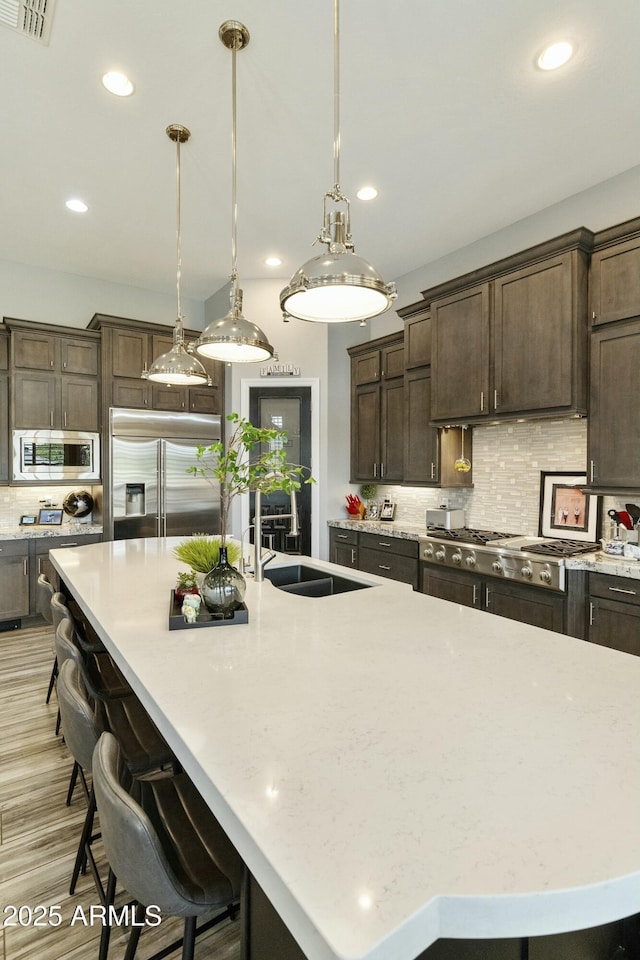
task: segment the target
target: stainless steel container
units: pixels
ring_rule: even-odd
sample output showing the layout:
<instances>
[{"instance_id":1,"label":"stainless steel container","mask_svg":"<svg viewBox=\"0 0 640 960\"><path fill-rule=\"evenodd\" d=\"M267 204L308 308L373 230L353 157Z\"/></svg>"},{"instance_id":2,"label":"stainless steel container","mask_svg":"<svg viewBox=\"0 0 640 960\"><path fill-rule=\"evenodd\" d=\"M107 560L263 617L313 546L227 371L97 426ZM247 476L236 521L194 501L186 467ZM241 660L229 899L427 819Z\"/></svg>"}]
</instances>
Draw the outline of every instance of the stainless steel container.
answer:
<instances>
[{"instance_id":1,"label":"stainless steel container","mask_svg":"<svg viewBox=\"0 0 640 960\"><path fill-rule=\"evenodd\" d=\"M457 509L438 508L434 509L427 509L426 514L426 523L427 527L439 527L448 530L462 528L465 526L465 514L463 509Z\"/></svg>"}]
</instances>

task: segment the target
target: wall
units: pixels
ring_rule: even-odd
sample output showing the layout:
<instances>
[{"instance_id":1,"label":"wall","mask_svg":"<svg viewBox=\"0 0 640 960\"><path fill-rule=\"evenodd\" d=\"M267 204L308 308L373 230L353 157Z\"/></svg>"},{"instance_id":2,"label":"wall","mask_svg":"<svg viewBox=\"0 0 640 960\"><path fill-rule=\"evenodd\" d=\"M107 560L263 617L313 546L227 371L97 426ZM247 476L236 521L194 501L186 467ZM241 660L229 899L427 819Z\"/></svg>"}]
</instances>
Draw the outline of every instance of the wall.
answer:
<instances>
[{"instance_id":1,"label":"wall","mask_svg":"<svg viewBox=\"0 0 640 960\"><path fill-rule=\"evenodd\" d=\"M95 312L148 322L173 325L176 317L176 304L175 293L168 295L155 291L45 269L40 267L0 260L0 316L81 328L85 329ZM198 330L202 329L204 320L204 302L182 298L186 326Z\"/></svg>"}]
</instances>

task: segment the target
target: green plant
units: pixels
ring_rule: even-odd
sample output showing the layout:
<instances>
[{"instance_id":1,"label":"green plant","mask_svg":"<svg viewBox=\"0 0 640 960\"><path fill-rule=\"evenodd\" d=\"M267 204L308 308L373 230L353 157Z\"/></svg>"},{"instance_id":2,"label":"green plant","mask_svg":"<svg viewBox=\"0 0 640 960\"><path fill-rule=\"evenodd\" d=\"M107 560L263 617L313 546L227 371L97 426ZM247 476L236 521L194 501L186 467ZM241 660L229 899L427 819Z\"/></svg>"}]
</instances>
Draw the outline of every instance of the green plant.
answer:
<instances>
[{"instance_id":1,"label":"green plant","mask_svg":"<svg viewBox=\"0 0 640 960\"><path fill-rule=\"evenodd\" d=\"M239 494L259 489L264 495L279 490L289 494L301 488L302 483L315 483L309 472L309 468L288 462L286 454L286 432L271 428L256 427L236 413L231 413L225 418L235 426L226 446L220 441L206 447L199 444L196 454L198 463L187 469L189 473L220 484L220 512L222 545L226 544L228 518L232 499Z\"/></svg>"},{"instance_id":2,"label":"green plant","mask_svg":"<svg viewBox=\"0 0 640 960\"><path fill-rule=\"evenodd\" d=\"M360 493L364 500L369 500L373 499L376 495L377 491L377 485L370 483L366 483L360 486Z\"/></svg>"},{"instance_id":3,"label":"green plant","mask_svg":"<svg viewBox=\"0 0 640 960\"><path fill-rule=\"evenodd\" d=\"M222 542L221 537L210 537L202 535L197 535L184 541L174 548L174 556L179 560L189 565L192 571L205 574L209 572L218 562L220 549ZM241 545L234 541L227 541L226 544L229 561L232 565L240 559L241 551ZM178 580L183 576L188 578L192 574L178 574Z\"/></svg>"}]
</instances>

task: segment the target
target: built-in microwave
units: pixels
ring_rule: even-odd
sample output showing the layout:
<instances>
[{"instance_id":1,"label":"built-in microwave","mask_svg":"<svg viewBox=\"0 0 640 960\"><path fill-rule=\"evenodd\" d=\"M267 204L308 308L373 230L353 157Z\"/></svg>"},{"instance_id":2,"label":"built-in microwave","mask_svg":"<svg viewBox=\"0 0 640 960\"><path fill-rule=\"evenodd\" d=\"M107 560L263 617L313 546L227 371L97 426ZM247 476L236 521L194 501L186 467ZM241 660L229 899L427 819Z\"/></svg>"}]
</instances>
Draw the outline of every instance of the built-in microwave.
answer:
<instances>
[{"instance_id":1,"label":"built-in microwave","mask_svg":"<svg viewBox=\"0 0 640 960\"><path fill-rule=\"evenodd\" d=\"M100 480L100 434L85 431L41 430L13 430L13 481L38 481L55 482L96 481Z\"/></svg>"}]
</instances>

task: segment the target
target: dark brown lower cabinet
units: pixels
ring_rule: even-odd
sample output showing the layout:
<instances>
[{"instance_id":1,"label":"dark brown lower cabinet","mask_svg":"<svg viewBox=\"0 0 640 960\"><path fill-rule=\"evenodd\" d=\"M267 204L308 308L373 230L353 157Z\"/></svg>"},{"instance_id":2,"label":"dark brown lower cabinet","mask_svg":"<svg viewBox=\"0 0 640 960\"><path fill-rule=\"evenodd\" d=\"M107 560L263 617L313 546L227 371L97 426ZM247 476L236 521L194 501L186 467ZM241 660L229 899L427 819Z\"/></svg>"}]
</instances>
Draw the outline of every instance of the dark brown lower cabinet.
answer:
<instances>
[{"instance_id":1,"label":"dark brown lower cabinet","mask_svg":"<svg viewBox=\"0 0 640 960\"><path fill-rule=\"evenodd\" d=\"M418 584L418 555L419 547L417 541L375 534L359 533L358 570L410 584L416 589Z\"/></svg>"},{"instance_id":2,"label":"dark brown lower cabinet","mask_svg":"<svg viewBox=\"0 0 640 960\"><path fill-rule=\"evenodd\" d=\"M27 540L2 540L0 544L0 623L15 620L29 615L30 610L29 583L29 545Z\"/></svg>"},{"instance_id":3,"label":"dark brown lower cabinet","mask_svg":"<svg viewBox=\"0 0 640 960\"><path fill-rule=\"evenodd\" d=\"M330 528L330 562L357 569L358 567L358 532L355 530L344 530L340 528Z\"/></svg>"},{"instance_id":4,"label":"dark brown lower cabinet","mask_svg":"<svg viewBox=\"0 0 640 960\"><path fill-rule=\"evenodd\" d=\"M512 583L493 578L485 578L469 572L438 568L422 563L421 591L426 594L497 615L558 632L565 632L565 595Z\"/></svg>"},{"instance_id":5,"label":"dark brown lower cabinet","mask_svg":"<svg viewBox=\"0 0 640 960\"><path fill-rule=\"evenodd\" d=\"M589 607L587 637L589 641L640 657L640 580L612 576L601 574L589 574Z\"/></svg>"}]
</instances>

